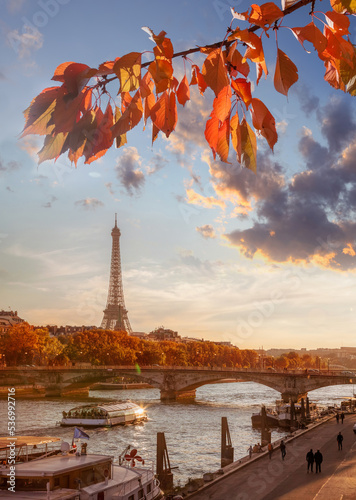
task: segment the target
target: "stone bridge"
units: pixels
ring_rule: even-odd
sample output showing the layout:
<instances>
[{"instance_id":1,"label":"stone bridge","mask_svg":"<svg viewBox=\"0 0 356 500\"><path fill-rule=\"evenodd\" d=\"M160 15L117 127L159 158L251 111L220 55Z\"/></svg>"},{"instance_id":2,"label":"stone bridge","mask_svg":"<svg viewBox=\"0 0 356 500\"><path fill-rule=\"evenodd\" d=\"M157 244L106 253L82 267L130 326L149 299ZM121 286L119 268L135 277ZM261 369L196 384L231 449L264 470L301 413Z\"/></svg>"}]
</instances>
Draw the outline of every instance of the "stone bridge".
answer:
<instances>
[{"instance_id":1,"label":"stone bridge","mask_svg":"<svg viewBox=\"0 0 356 500\"><path fill-rule=\"evenodd\" d=\"M133 366L75 367L16 367L0 368L0 385L10 387L20 385L41 385L45 387L47 396L56 396L61 395L62 391L74 387L86 387L100 381L115 377L129 376L135 380L148 383L160 390L161 400L165 401L183 399L194 399L197 388L206 384L214 384L224 380L251 381L267 386L281 393L283 401L296 400L306 396L308 392L319 388L333 385L352 384L356 383L356 375L350 376L337 372L326 371L308 373L297 371L290 371L272 372L267 370L224 368L162 366L144 366L137 370Z\"/></svg>"}]
</instances>

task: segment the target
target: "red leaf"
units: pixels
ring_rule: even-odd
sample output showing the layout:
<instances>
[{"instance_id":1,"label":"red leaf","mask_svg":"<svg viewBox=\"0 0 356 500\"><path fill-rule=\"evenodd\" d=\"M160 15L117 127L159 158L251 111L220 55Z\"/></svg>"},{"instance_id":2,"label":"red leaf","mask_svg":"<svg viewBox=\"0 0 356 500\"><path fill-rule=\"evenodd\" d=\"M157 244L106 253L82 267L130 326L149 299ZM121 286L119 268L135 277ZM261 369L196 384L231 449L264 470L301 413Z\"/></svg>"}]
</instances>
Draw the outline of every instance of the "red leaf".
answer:
<instances>
[{"instance_id":1,"label":"red leaf","mask_svg":"<svg viewBox=\"0 0 356 500\"><path fill-rule=\"evenodd\" d=\"M220 121L215 114L214 110L213 110L208 121L206 123L205 133L205 137L212 150L213 156L215 160L217 153L221 161L226 162L228 157L229 149L229 141L230 131L229 118L222 123Z\"/></svg>"},{"instance_id":2,"label":"red leaf","mask_svg":"<svg viewBox=\"0 0 356 500\"><path fill-rule=\"evenodd\" d=\"M168 91L165 91L158 100L151 110L151 119L155 126L164 133L168 137L175 128L177 119L176 97L174 92L168 93Z\"/></svg>"},{"instance_id":3,"label":"red leaf","mask_svg":"<svg viewBox=\"0 0 356 500\"><path fill-rule=\"evenodd\" d=\"M85 149L84 148L85 163L89 164L93 161L103 156L113 143L113 138L111 128L114 122L112 107L108 104L104 115L100 109L100 107L96 115L96 128L95 133L90 136L90 141L87 141Z\"/></svg>"},{"instance_id":4,"label":"red leaf","mask_svg":"<svg viewBox=\"0 0 356 500\"><path fill-rule=\"evenodd\" d=\"M227 59L231 64L231 65L236 73L238 72L242 74L246 77L248 76L250 69L249 65L247 61L243 61L243 57L237 49L237 42L235 42L230 48ZM232 72L231 71L232 76L238 76Z\"/></svg>"},{"instance_id":5,"label":"red leaf","mask_svg":"<svg viewBox=\"0 0 356 500\"><path fill-rule=\"evenodd\" d=\"M246 80L247 79L240 78L235 80L231 80L231 85L233 89L243 101L246 107L247 109L252 99L251 88L251 83Z\"/></svg>"},{"instance_id":6,"label":"red leaf","mask_svg":"<svg viewBox=\"0 0 356 500\"><path fill-rule=\"evenodd\" d=\"M254 126L256 130L260 131L261 135L266 139L272 151L274 146L277 141L278 137L275 126L275 122L274 118L268 109L263 102L256 98L251 99L251 110L253 126Z\"/></svg>"},{"instance_id":7,"label":"red leaf","mask_svg":"<svg viewBox=\"0 0 356 500\"><path fill-rule=\"evenodd\" d=\"M181 81L179 85L176 93L177 95L177 99L180 104L184 106L187 101L190 100L190 90L188 80L186 76L186 74Z\"/></svg>"}]
</instances>

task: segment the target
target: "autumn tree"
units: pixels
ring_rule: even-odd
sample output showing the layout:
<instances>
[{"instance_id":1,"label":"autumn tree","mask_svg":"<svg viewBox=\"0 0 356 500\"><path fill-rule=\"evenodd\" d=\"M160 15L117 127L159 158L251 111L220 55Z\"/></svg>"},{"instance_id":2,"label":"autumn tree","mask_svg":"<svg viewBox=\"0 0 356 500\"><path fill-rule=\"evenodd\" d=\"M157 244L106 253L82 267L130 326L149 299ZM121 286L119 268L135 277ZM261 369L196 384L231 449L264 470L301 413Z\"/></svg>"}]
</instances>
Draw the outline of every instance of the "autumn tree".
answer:
<instances>
[{"instance_id":1,"label":"autumn tree","mask_svg":"<svg viewBox=\"0 0 356 500\"><path fill-rule=\"evenodd\" d=\"M190 99L190 88L196 85L201 94L212 100L212 110L205 127L205 136L214 156L225 162L229 162L230 145L234 149L237 162L256 171L256 133L263 137L272 150L278 140L275 121L267 105L253 95L253 87L259 84L262 77L268 75L265 54L267 39L275 39L274 54L276 63L273 78L275 91L287 96L290 88L298 79L298 70L290 55L280 48L279 34L283 28L288 28L304 48L305 41L312 44L314 53L325 65L324 78L333 88L356 95L356 65L355 48L349 38L350 21L356 12L355 0L322 0L324 12L315 12L315 0L282 0L281 9L274 1L260 5L252 4L245 13L232 10L232 20L220 42L175 53L172 42L163 30L158 35L148 28L144 28L154 44L151 61L142 62L142 52L130 52L92 68L83 63L66 62L57 66L52 79L60 84L44 89L31 103L24 113L26 121L22 136L33 134L44 136L44 145L39 154L39 162L56 158L65 153L75 165L82 156L88 165L103 156L114 143L119 148L127 142L126 134L143 121L144 128L151 122L152 143L161 132L168 138L174 130L178 120L177 105L184 106ZM290 26L291 14L302 8L305 14L305 26ZM184 76L177 80L173 61L178 58L184 61ZM200 65L191 58L197 52L203 55L204 61ZM256 78L251 77L251 65L256 67ZM115 102L116 93L119 97L119 106Z\"/></svg>"}]
</instances>

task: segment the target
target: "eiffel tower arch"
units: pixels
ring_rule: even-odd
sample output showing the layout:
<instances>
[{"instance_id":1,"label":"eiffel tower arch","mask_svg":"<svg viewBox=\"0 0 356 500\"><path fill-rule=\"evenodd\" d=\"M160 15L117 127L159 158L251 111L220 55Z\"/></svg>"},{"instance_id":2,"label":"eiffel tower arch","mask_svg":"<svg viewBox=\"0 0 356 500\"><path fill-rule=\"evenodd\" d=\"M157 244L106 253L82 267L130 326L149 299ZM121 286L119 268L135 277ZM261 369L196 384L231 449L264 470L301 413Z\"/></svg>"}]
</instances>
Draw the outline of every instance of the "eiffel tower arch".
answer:
<instances>
[{"instance_id":1,"label":"eiffel tower arch","mask_svg":"<svg viewBox=\"0 0 356 500\"><path fill-rule=\"evenodd\" d=\"M115 214L115 225L111 232L112 240L112 248L111 261L110 278L107 302L100 328L110 330L125 331L130 334L132 330L128 317L128 312L125 306L123 290L120 251L120 238L121 234L120 230L117 226L117 214Z\"/></svg>"}]
</instances>

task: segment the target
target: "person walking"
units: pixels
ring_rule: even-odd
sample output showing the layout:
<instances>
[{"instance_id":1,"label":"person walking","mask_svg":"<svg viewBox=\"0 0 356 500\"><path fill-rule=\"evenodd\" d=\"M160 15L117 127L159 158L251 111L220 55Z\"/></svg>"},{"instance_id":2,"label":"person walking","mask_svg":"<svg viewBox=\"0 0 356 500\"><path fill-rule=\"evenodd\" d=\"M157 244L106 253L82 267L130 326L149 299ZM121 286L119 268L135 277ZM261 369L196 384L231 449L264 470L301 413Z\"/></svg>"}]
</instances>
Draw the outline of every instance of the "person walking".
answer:
<instances>
[{"instance_id":1,"label":"person walking","mask_svg":"<svg viewBox=\"0 0 356 500\"><path fill-rule=\"evenodd\" d=\"M321 464L323 460L323 456L321 452L318 449L317 451L314 455L315 464L316 468L316 473L321 473Z\"/></svg>"},{"instance_id":2,"label":"person walking","mask_svg":"<svg viewBox=\"0 0 356 500\"><path fill-rule=\"evenodd\" d=\"M273 458L272 457L273 450L273 446L271 442L269 443L268 444L268 449L269 459Z\"/></svg>"},{"instance_id":3,"label":"person walking","mask_svg":"<svg viewBox=\"0 0 356 500\"><path fill-rule=\"evenodd\" d=\"M340 416L341 420L342 425L345 417L345 416L344 412L342 412Z\"/></svg>"},{"instance_id":4,"label":"person walking","mask_svg":"<svg viewBox=\"0 0 356 500\"><path fill-rule=\"evenodd\" d=\"M336 421L338 425L339 422L339 413L336 413Z\"/></svg>"},{"instance_id":5,"label":"person walking","mask_svg":"<svg viewBox=\"0 0 356 500\"><path fill-rule=\"evenodd\" d=\"M282 440L280 444L280 447L282 459L283 461L286 455L286 446L283 440Z\"/></svg>"},{"instance_id":6,"label":"person walking","mask_svg":"<svg viewBox=\"0 0 356 500\"><path fill-rule=\"evenodd\" d=\"M343 435L342 435L340 431L337 436L338 450L342 450Z\"/></svg>"},{"instance_id":7,"label":"person walking","mask_svg":"<svg viewBox=\"0 0 356 500\"><path fill-rule=\"evenodd\" d=\"M251 460L253 449L251 444L250 446L247 451L248 451L249 455L249 457Z\"/></svg>"},{"instance_id":8,"label":"person walking","mask_svg":"<svg viewBox=\"0 0 356 500\"><path fill-rule=\"evenodd\" d=\"M309 473L309 469L312 473L313 472L314 456L313 450L311 448L310 451L306 454L307 466L307 473Z\"/></svg>"}]
</instances>

